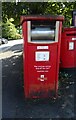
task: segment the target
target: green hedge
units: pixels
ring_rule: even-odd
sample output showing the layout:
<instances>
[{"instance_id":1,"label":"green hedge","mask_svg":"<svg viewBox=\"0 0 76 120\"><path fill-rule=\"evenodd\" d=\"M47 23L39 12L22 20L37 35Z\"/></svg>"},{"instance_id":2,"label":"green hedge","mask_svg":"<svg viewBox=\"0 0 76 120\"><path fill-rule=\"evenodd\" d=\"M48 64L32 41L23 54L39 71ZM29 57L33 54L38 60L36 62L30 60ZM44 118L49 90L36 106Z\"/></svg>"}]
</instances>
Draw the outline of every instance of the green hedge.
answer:
<instances>
[{"instance_id":1,"label":"green hedge","mask_svg":"<svg viewBox=\"0 0 76 120\"><path fill-rule=\"evenodd\" d=\"M17 28L15 26L11 21L10 18L9 21L8 19L6 23L2 23L2 36L3 38L12 39L18 39L23 37L17 32Z\"/></svg>"}]
</instances>

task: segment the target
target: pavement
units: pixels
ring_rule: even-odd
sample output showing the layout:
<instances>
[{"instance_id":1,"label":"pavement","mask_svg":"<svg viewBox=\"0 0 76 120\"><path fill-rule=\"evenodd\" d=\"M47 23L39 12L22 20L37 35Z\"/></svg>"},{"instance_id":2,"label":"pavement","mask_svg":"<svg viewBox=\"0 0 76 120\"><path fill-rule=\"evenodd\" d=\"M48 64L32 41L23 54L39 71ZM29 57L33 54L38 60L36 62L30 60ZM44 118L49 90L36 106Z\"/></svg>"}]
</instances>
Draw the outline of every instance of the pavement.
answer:
<instances>
[{"instance_id":1,"label":"pavement","mask_svg":"<svg viewBox=\"0 0 76 120\"><path fill-rule=\"evenodd\" d=\"M30 119L36 118L40 118L38 119L44 118L42 119L47 118L48 120L52 120L52 118L75 118L74 100L74 83L76 78L75 77L74 70L71 69L66 71L60 71L60 75L59 79L60 83L59 88L59 92L58 99L39 99L27 100L24 95L24 91L23 76L23 45L22 41L19 45L19 43L15 44L11 47L7 46L10 48L5 50L4 49L3 47L3 53L0 53L0 57L2 60L2 116L3 120L6 118L14 118L12 119L19 118L32 118Z\"/></svg>"},{"instance_id":2,"label":"pavement","mask_svg":"<svg viewBox=\"0 0 76 120\"><path fill-rule=\"evenodd\" d=\"M6 51L12 47L12 46L16 45L23 44L23 39L18 39L20 40L11 40L7 42L9 43L0 45L0 54L2 51L2 53Z\"/></svg>"}]
</instances>

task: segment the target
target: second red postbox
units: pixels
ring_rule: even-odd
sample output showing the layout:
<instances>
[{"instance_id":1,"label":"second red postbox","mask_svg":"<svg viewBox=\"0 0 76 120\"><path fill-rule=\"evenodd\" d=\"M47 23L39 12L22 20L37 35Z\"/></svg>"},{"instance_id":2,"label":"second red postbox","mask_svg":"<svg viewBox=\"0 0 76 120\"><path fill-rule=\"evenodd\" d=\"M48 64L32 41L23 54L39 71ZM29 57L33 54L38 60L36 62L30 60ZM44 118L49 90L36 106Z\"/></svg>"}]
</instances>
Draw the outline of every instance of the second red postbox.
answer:
<instances>
[{"instance_id":1,"label":"second red postbox","mask_svg":"<svg viewBox=\"0 0 76 120\"><path fill-rule=\"evenodd\" d=\"M62 22L64 18L63 16L44 16L38 15L40 16L21 16L21 21L23 29L24 47L23 53L24 69L24 87L25 97L28 98L44 98L49 97L56 96L58 88L58 76L59 68L60 50L61 33L62 27Z\"/></svg>"},{"instance_id":2,"label":"second red postbox","mask_svg":"<svg viewBox=\"0 0 76 120\"><path fill-rule=\"evenodd\" d=\"M60 56L61 60L61 64L60 67L63 68L75 68L76 66L76 27L72 26L74 27L68 27L64 28L63 32L62 33L61 46L61 58Z\"/></svg>"}]
</instances>

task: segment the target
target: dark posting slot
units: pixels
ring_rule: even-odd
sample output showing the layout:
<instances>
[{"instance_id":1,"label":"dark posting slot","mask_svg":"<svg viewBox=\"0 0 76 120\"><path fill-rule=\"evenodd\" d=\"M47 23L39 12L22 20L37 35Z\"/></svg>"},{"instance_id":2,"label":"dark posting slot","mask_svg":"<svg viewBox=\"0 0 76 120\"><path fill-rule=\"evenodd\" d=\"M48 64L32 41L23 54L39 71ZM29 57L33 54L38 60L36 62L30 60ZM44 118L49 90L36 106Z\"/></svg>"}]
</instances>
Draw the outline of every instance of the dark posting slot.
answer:
<instances>
[{"instance_id":1,"label":"dark posting slot","mask_svg":"<svg viewBox=\"0 0 76 120\"><path fill-rule=\"evenodd\" d=\"M55 34L56 22L52 21L54 22L48 21L31 21L31 41L35 41L33 42L37 41L42 42L49 42L47 41L51 42L49 41L55 41Z\"/></svg>"}]
</instances>

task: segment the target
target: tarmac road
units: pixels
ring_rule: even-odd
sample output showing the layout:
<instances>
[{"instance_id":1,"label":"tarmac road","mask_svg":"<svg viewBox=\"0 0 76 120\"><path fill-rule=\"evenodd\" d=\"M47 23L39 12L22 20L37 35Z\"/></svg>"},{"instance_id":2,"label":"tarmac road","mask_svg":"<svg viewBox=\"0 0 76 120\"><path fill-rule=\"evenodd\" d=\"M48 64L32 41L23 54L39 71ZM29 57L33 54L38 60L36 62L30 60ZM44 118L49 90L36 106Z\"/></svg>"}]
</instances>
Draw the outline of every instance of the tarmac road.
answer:
<instances>
[{"instance_id":1,"label":"tarmac road","mask_svg":"<svg viewBox=\"0 0 76 120\"><path fill-rule=\"evenodd\" d=\"M67 78L66 75L64 79L64 76L63 78L64 72L60 73L63 74L60 78L61 82L60 83L59 93L59 98L56 100L47 99L41 100L40 99L36 100L29 100L29 101L25 99L24 95L23 76L23 60L22 53L23 49L22 44L15 44L17 45L13 45L12 47L0 54L0 57L2 57L2 118L46 118L49 120L50 120L53 118L72 118L76 117L74 115L74 81L76 78L74 78L73 70L68 71L67 74L68 72Z\"/></svg>"}]
</instances>

